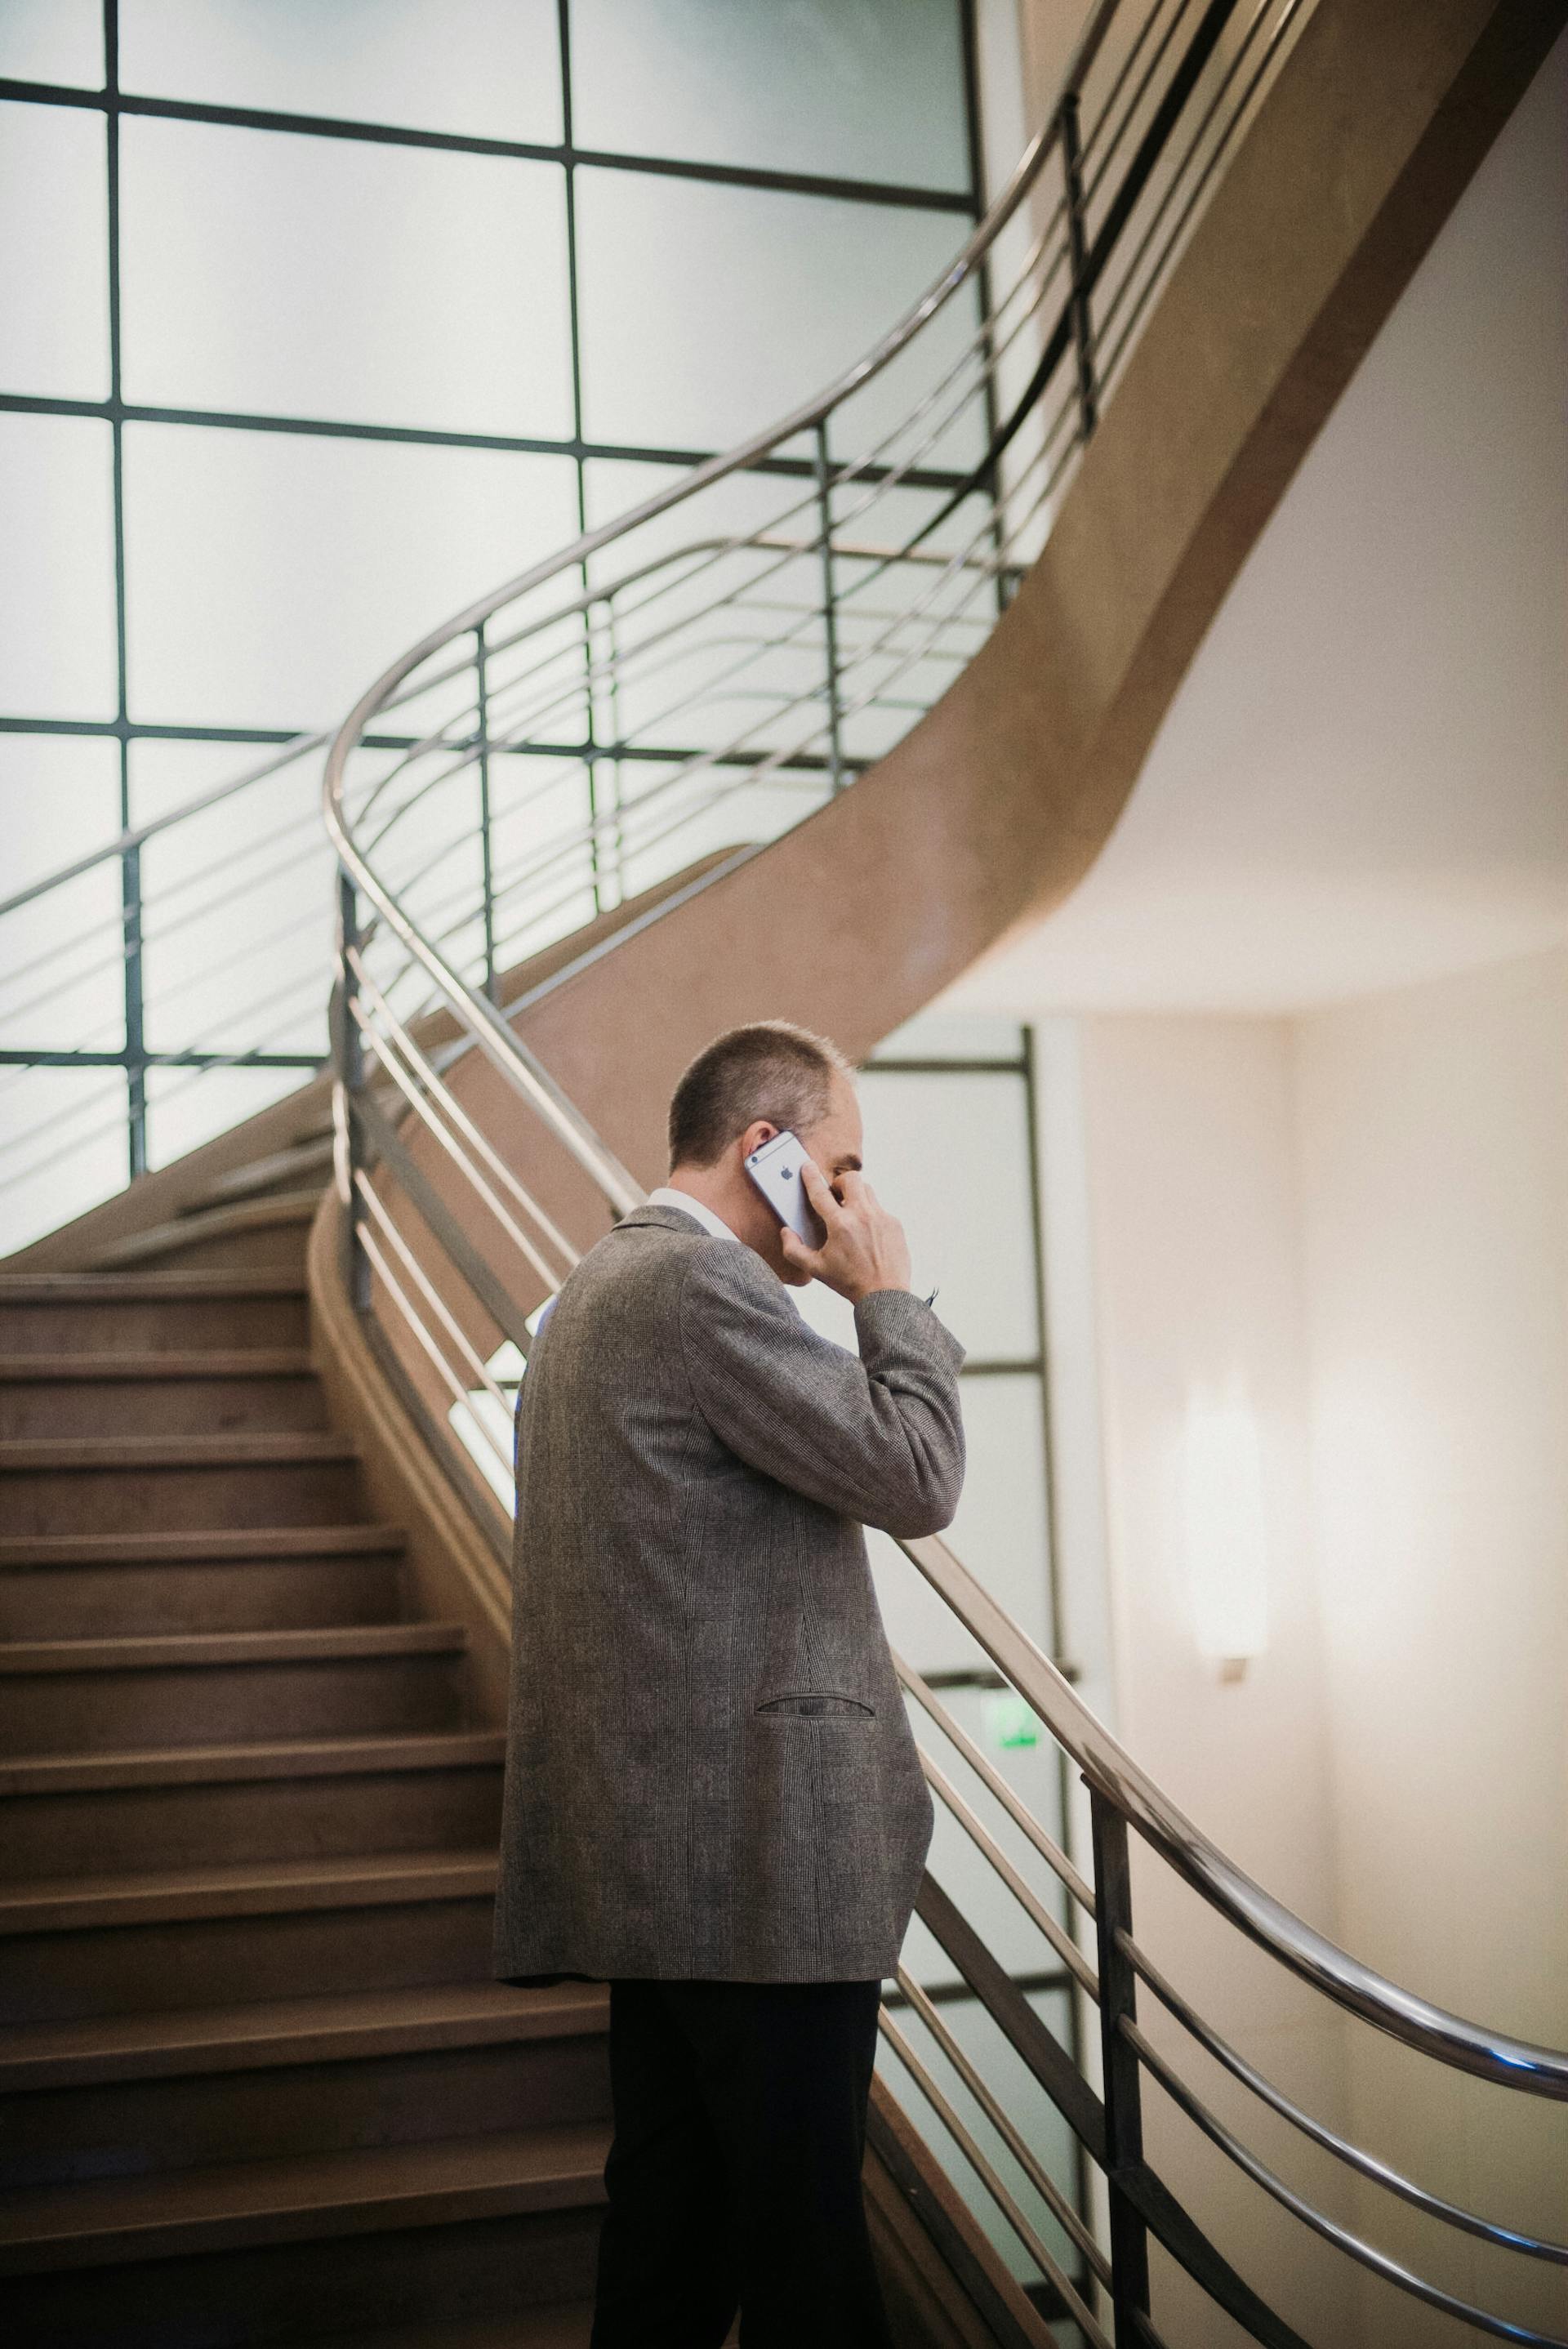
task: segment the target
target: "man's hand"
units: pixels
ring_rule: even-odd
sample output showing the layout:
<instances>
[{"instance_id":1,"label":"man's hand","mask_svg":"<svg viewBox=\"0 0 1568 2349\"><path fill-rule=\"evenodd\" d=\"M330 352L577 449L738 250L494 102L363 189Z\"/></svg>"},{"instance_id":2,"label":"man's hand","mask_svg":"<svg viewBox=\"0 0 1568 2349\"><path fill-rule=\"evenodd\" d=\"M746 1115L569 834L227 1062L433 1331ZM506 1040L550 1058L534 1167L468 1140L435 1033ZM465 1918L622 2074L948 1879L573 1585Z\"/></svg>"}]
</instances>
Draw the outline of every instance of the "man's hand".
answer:
<instances>
[{"instance_id":1,"label":"man's hand","mask_svg":"<svg viewBox=\"0 0 1568 2349\"><path fill-rule=\"evenodd\" d=\"M781 1228L780 1246L787 1259L852 1302L878 1289L909 1289L912 1261L901 1223L881 1205L859 1172L845 1172L835 1192L810 1158L802 1156L801 1175L809 1202L827 1229L822 1247L813 1250L787 1226Z\"/></svg>"}]
</instances>

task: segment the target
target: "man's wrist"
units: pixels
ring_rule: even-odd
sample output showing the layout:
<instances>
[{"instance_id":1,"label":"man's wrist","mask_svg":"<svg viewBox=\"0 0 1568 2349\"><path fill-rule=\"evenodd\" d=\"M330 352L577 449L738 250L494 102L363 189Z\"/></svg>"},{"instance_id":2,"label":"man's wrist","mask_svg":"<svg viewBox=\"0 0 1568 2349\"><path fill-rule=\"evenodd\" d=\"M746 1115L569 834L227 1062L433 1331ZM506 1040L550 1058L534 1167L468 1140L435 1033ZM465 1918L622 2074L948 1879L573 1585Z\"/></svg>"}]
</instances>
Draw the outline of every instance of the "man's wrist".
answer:
<instances>
[{"instance_id":1,"label":"man's wrist","mask_svg":"<svg viewBox=\"0 0 1568 2349\"><path fill-rule=\"evenodd\" d=\"M862 1287L842 1292L851 1304L858 1304L864 1297L883 1292L912 1293L909 1282L886 1279L876 1279L869 1282Z\"/></svg>"}]
</instances>

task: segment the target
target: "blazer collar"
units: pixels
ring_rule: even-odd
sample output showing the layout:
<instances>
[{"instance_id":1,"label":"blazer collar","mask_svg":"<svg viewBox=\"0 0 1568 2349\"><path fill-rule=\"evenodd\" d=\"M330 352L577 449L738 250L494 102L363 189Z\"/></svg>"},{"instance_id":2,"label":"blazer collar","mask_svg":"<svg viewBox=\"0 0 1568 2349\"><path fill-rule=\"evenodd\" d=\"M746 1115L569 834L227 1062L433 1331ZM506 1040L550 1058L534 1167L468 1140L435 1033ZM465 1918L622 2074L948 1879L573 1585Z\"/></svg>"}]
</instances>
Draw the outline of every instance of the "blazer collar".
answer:
<instances>
[{"instance_id":1,"label":"blazer collar","mask_svg":"<svg viewBox=\"0 0 1568 2349\"><path fill-rule=\"evenodd\" d=\"M646 1202L619 1219L614 1228L617 1230L649 1226L677 1231L707 1232L700 1218L683 1208L677 1208L662 1202ZM741 1245L737 1235L729 1234L738 1245Z\"/></svg>"}]
</instances>

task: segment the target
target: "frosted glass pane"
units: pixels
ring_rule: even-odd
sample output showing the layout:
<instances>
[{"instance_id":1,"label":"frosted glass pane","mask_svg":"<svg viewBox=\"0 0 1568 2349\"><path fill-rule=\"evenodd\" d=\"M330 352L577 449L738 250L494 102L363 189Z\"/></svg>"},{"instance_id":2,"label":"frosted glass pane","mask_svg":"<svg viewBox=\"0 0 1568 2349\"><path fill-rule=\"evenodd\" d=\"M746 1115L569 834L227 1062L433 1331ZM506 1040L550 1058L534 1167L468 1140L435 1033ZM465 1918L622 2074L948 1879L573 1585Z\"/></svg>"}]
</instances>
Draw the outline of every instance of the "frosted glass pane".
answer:
<instances>
[{"instance_id":1,"label":"frosted glass pane","mask_svg":"<svg viewBox=\"0 0 1568 2349\"><path fill-rule=\"evenodd\" d=\"M120 77L126 89L228 105L401 125L540 144L558 142L562 135L556 0L444 0L438 10L427 0L120 0Z\"/></svg>"},{"instance_id":2,"label":"frosted glass pane","mask_svg":"<svg viewBox=\"0 0 1568 2349\"><path fill-rule=\"evenodd\" d=\"M922 1293L940 1282L937 1309L975 1358L987 1361L1033 1359L1038 1348L1026 1088L1021 1078L991 1073L905 1074L867 1068L860 1081L868 1172L875 1188L904 1222Z\"/></svg>"},{"instance_id":3,"label":"frosted glass pane","mask_svg":"<svg viewBox=\"0 0 1568 2349\"><path fill-rule=\"evenodd\" d=\"M148 1158L150 1166L163 1166L313 1081L312 1071L296 1069L260 1069L220 1066L208 1069L153 1068L147 1071Z\"/></svg>"},{"instance_id":4,"label":"frosted glass pane","mask_svg":"<svg viewBox=\"0 0 1568 2349\"><path fill-rule=\"evenodd\" d=\"M306 759L154 835L142 848L144 1025L149 1048L326 1051L325 1004L332 976L335 862L319 818L320 760ZM129 749L132 817L139 823L257 763L257 753L234 745L137 741Z\"/></svg>"},{"instance_id":5,"label":"frosted glass pane","mask_svg":"<svg viewBox=\"0 0 1568 2349\"><path fill-rule=\"evenodd\" d=\"M748 769L716 767L688 774L663 774L650 764L623 763L620 773L624 824L604 845L612 860L620 847L621 895L631 896L719 849L775 839L810 814L828 796L828 780L820 771L776 770L755 782Z\"/></svg>"},{"instance_id":6,"label":"frosted glass pane","mask_svg":"<svg viewBox=\"0 0 1568 2349\"><path fill-rule=\"evenodd\" d=\"M492 853L496 895L497 961L503 970L592 919L597 909L593 889L594 865L586 833L592 812L587 767L577 761L505 756L491 760Z\"/></svg>"},{"instance_id":7,"label":"frosted glass pane","mask_svg":"<svg viewBox=\"0 0 1568 2349\"><path fill-rule=\"evenodd\" d=\"M45 1067L0 1071L0 1256L53 1231L126 1185L129 1165L127 1081L123 1070L80 1070Z\"/></svg>"},{"instance_id":8,"label":"frosted glass pane","mask_svg":"<svg viewBox=\"0 0 1568 2349\"><path fill-rule=\"evenodd\" d=\"M103 399L108 391L106 141L102 116L65 107L0 103L0 388L10 391L88 399Z\"/></svg>"},{"instance_id":9,"label":"frosted glass pane","mask_svg":"<svg viewBox=\"0 0 1568 2349\"><path fill-rule=\"evenodd\" d=\"M0 8L0 77L100 89L103 85L102 0L5 0Z\"/></svg>"},{"instance_id":10,"label":"frosted glass pane","mask_svg":"<svg viewBox=\"0 0 1568 2349\"><path fill-rule=\"evenodd\" d=\"M124 373L128 398L148 404L326 418L545 438L567 437L572 426L562 174L554 164L130 117L122 127Z\"/></svg>"},{"instance_id":11,"label":"frosted glass pane","mask_svg":"<svg viewBox=\"0 0 1568 2349\"><path fill-rule=\"evenodd\" d=\"M964 191L969 184L961 27L954 0L777 0L764 7L750 0L573 0L573 131L583 147Z\"/></svg>"},{"instance_id":12,"label":"frosted glass pane","mask_svg":"<svg viewBox=\"0 0 1568 2349\"><path fill-rule=\"evenodd\" d=\"M0 415L0 543L6 554L0 574L0 711L24 716L113 718L117 705L110 428L98 419L21 414Z\"/></svg>"},{"instance_id":13,"label":"frosted glass pane","mask_svg":"<svg viewBox=\"0 0 1568 2349\"><path fill-rule=\"evenodd\" d=\"M963 239L951 215L587 168L577 174L579 272L587 433L593 439L690 449L729 446L828 386L928 287ZM915 381L934 381L955 357L965 335L962 297L928 331L890 403L874 385L859 398L852 428L834 440L839 454L858 453L911 405Z\"/></svg>"},{"instance_id":14,"label":"frosted glass pane","mask_svg":"<svg viewBox=\"0 0 1568 2349\"><path fill-rule=\"evenodd\" d=\"M143 719L276 726L301 731L337 721L396 655L430 627L576 533L576 480L573 460L493 451L222 429L131 424L125 431L131 693L134 714Z\"/></svg>"},{"instance_id":15,"label":"frosted glass pane","mask_svg":"<svg viewBox=\"0 0 1568 2349\"><path fill-rule=\"evenodd\" d=\"M1041 1381L1032 1372L963 1379L962 1403L968 1464L960 1505L947 1540L967 1566L1039 1645L1050 1651L1048 1541L1047 1523Z\"/></svg>"},{"instance_id":16,"label":"frosted glass pane","mask_svg":"<svg viewBox=\"0 0 1568 2349\"><path fill-rule=\"evenodd\" d=\"M1041 1385L1033 1372L963 1378L961 1399L967 1449L966 1476L957 1515L944 1537L969 1569L1048 1653L1050 1649L1049 1574ZM880 1602L892 1644L922 1670L980 1669L988 1662L968 1632L885 1535L868 1534Z\"/></svg>"},{"instance_id":17,"label":"frosted glass pane","mask_svg":"<svg viewBox=\"0 0 1568 2349\"><path fill-rule=\"evenodd\" d=\"M119 1050L125 1040L120 864L115 857L0 917L0 1041L10 1048ZM117 837L119 830L119 750L106 739L0 734L0 894L6 896ZM0 1133L7 1130L6 1099L16 1071L0 1071Z\"/></svg>"}]
</instances>

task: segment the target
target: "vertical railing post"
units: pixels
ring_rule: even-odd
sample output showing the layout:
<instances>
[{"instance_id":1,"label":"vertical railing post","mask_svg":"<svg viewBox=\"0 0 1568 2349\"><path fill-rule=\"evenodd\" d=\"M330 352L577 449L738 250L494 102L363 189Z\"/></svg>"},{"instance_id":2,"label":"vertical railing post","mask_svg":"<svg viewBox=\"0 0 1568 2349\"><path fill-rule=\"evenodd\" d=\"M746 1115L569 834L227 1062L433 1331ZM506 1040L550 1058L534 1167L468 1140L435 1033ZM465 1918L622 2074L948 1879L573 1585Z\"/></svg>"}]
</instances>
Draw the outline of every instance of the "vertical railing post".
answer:
<instances>
[{"instance_id":1,"label":"vertical railing post","mask_svg":"<svg viewBox=\"0 0 1568 2349\"><path fill-rule=\"evenodd\" d=\"M147 1170L147 1070L144 1003L144 918L139 861L139 843L128 847L121 858L121 888L124 947L124 1010L127 1063L129 1147L129 1179L133 1181Z\"/></svg>"},{"instance_id":2,"label":"vertical railing post","mask_svg":"<svg viewBox=\"0 0 1568 2349\"><path fill-rule=\"evenodd\" d=\"M1060 117L1071 278L1070 304L1076 357L1081 437L1085 441L1093 435L1098 420L1098 398L1089 290L1087 271L1087 240L1078 93L1069 89L1061 101Z\"/></svg>"},{"instance_id":3,"label":"vertical railing post","mask_svg":"<svg viewBox=\"0 0 1568 2349\"><path fill-rule=\"evenodd\" d=\"M1125 2174L1142 2164L1140 2057L1120 2030L1121 2018L1135 2016L1135 1972L1119 1940L1119 1931L1130 1935L1132 1926L1128 1829L1124 1816L1087 1778L1090 1795L1106 2137L1106 2173L1109 2190L1115 2349L1134 2349L1144 2339L1137 2318L1149 2313L1149 2261L1145 2222L1126 2194Z\"/></svg>"},{"instance_id":4,"label":"vertical railing post","mask_svg":"<svg viewBox=\"0 0 1568 2349\"><path fill-rule=\"evenodd\" d=\"M829 726L829 757L831 790L835 794L842 788L841 709L836 606L835 571L832 546L832 519L826 420L819 420L815 429L816 457L823 584L824 643Z\"/></svg>"},{"instance_id":5,"label":"vertical railing post","mask_svg":"<svg viewBox=\"0 0 1568 2349\"><path fill-rule=\"evenodd\" d=\"M488 721L487 652L485 625L481 620L475 628L476 697L480 849L481 853L484 957L484 993L492 1003L498 1003Z\"/></svg>"},{"instance_id":6,"label":"vertical railing post","mask_svg":"<svg viewBox=\"0 0 1568 2349\"><path fill-rule=\"evenodd\" d=\"M336 1080L334 1091L335 1167L344 1213L340 1268L343 1287L356 1311L367 1311L370 1301L370 1268L360 1233L359 1157L353 1102L364 1078L364 1048L349 1000L356 979L348 957L358 943L356 894L352 878L340 865L337 879L337 972L329 1009Z\"/></svg>"}]
</instances>

